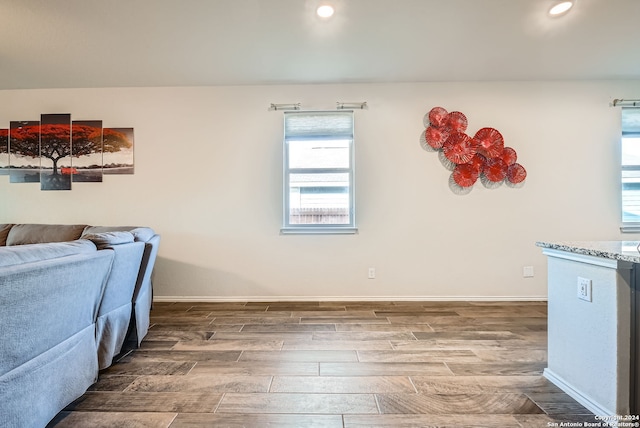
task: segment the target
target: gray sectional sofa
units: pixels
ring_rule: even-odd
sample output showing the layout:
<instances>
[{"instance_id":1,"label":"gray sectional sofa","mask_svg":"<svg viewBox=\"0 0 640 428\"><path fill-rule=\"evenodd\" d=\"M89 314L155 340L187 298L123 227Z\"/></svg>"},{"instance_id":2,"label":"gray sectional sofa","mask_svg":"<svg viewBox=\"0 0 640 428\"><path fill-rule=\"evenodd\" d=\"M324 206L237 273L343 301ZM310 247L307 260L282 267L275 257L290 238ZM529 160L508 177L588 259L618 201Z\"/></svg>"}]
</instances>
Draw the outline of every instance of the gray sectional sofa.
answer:
<instances>
[{"instance_id":1,"label":"gray sectional sofa","mask_svg":"<svg viewBox=\"0 0 640 428\"><path fill-rule=\"evenodd\" d=\"M148 228L122 227L101 227L82 225L0 224L0 334L4 341L0 349L0 415L2 426L15 427L45 426L60 410L84 393L97 378L99 370L108 367L116 356L129 346L138 346L147 332L152 299L151 277L160 237Z\"/></svg>"}]
</instances>

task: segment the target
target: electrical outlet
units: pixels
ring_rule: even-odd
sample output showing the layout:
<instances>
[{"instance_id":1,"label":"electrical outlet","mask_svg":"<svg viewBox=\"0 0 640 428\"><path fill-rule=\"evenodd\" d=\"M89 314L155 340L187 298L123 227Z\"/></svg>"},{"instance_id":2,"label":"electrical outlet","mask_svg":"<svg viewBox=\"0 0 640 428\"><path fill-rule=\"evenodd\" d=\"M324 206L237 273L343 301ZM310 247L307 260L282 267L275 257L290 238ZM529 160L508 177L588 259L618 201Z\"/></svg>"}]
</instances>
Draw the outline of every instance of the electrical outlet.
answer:
<instances>
[{"instance_id":1,"label":"electrical outlet","mask_svg":"<svg viewBox=\"0 0 640 428\"><path fill-rule=\"evenodd\" d=\"M524 266L523 269L523 277L526 278L534 277L534 270L533 266Z\"/></svg>"},{"instance_id":2,"label":"electrical outlet","mask_svg":"<svg viewBox=\"0 0 640 428\"><path fill-rule=\"evenodd\" d=\"M577 282L577 298L590 302L592 301L592 281L586 278L578 277Z\"/></svg>"},{"instance_id":3,"label":"electrical outlet","mask_svg":"<svg viewBox=\"0 0 640 428\"><path fill-rule=\"evenodd\" d=\"M368 279L375 279L376 276L376 272L374 267L370 267L368 270Z\"/></svg>"}]
</instances>

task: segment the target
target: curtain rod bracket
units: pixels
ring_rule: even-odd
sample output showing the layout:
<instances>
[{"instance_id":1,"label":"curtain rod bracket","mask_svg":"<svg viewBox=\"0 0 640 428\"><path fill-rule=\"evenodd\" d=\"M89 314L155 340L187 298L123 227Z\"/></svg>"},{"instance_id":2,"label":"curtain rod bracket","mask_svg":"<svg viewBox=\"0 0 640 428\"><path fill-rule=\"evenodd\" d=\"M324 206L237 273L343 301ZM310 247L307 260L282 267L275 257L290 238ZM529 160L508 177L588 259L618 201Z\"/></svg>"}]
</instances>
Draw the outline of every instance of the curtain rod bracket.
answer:
<instances>
[{"instance_id":1,"label":"curtain rod bracket","mask_svg":"<svg viewBox=\"0 0 640 428\"><path fill-rule=\"evenodd\" d=\"M614 99L610 105L610 106L614 107L618 106L623 107L640 107L640 100L638 99Z\"/></svg>"},{"instance_id":2,"label":"curtain rod bracket","mask_svg":"<svg viewBox=\"0 0 640 428\"><path fill-rule=\"evenodd\" d=\"M337 108L338 110L351 109L361 109L363 110L368 108L366 100L365 102L337 102Z\"/></svg>"},{"instance_id":3,"label":"curtain rod bracket","mask_svg":"<svg viewBox=\"0 0 640 428\"><path fill-rule=\"evenodd\" d=\"M271 103L269 108L268 111L292 110L300 110L301 106L301 103L278 104L273 103Z\"/></svg>"}]
</instances>

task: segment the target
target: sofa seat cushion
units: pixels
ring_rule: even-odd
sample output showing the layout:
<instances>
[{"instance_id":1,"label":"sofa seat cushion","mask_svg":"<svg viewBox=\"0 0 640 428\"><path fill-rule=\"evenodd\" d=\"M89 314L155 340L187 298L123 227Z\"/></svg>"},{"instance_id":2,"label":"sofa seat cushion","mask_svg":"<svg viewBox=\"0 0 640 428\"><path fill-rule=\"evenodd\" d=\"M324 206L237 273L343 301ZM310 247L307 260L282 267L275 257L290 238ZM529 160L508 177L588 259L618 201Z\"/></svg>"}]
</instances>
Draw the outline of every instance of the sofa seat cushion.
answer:
<instances>
[{"instance_id":1,"label":"sofa seat cushion","mask_svg":"<svg viewBox=\"0 0 640 428\"><path fill-rule=\"evenodd\" d=\"M28 244L16 246L10 246L0 247L0 267L4 267L18 265L26 263L52 259L73 255L85 253L96 252L97 248L95 244L88 240L78 240L70 242L62 242L42 244Z\"/></svg>"},{"instance_id":2,"label":"sofa seat cushion","mask_svg":"<svg viewBox=\"0 0 640 428\"><path fill-rule=\"evenodd\" d=\"M39 224L16 224L9 231L6 241L6 246L17 245L73 241L79 239L86 225L61 225Z\"/></svg>"}]
</instances>

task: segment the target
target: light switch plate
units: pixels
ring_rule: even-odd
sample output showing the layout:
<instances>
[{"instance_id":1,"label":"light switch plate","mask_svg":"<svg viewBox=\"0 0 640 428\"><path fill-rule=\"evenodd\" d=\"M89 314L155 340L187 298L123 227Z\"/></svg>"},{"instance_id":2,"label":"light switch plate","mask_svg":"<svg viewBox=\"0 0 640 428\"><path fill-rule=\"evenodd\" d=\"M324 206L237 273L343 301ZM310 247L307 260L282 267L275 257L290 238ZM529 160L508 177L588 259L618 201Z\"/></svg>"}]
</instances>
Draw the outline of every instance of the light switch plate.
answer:
<instances>
[{"instance_id":1,"label":"light switch plate","mask_svg":"<svg viewBox=\"0 0 640 428\"><path fill-rule=\"evenodd\" d=\"M578 277L577 282L577 294L578 298L586 301L591 302L592 300L592 281L586 278Z\"/></svg>"}]
</instances>

